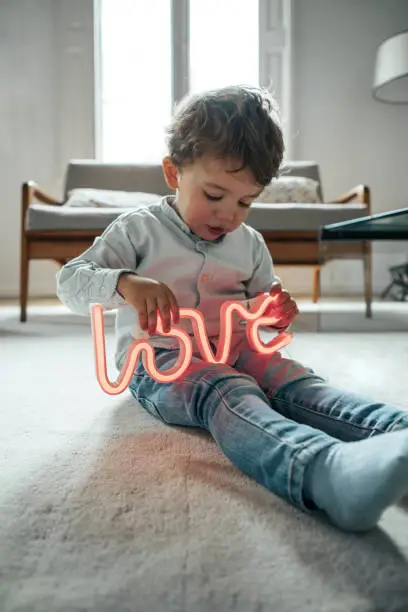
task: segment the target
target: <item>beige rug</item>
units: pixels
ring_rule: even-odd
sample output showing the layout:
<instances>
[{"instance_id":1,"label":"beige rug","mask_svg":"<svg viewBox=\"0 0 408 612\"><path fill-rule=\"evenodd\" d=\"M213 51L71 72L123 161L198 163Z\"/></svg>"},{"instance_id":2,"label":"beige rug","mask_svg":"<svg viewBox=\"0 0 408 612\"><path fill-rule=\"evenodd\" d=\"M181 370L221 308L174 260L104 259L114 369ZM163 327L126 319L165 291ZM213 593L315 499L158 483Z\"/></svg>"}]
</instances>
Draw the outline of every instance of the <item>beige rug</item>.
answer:
<instances>
[{"instance_id":1,"label":"beige rug","mask_svg":"<svg viewBox=\"0 0 408 612\"><path fill-rule=\"evenodd\" d=\"M69 314L63 307L31 308L27 325L18 324L16 308L0 308L0 374L3 387L0 402L0 612L228 612L383 612L408 610L408 513L397 507L386 512L379 529L362 536L343 534L322 521L301 513L239 473L219 452L207 434L164 426L145 413L126 393L115 398L105 395L96 384L89 321ZM337 333L297 333L289 353L307 362L332 381L402 406L408 406L408 333L373 333L355 334Z\"/></svg>"}]
</instances>

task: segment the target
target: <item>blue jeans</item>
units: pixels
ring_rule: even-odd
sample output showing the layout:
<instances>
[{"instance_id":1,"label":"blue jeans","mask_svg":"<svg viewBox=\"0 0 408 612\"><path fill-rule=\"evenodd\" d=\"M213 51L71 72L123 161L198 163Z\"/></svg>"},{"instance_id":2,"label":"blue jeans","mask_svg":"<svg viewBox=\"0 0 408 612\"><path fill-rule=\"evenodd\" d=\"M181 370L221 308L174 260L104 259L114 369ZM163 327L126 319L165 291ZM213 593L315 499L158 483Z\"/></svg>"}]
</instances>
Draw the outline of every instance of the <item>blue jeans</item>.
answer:
<instances>
[{"instance_id":1,"label":"blue jeans","mask_svg":"<svg viewBox=\"0 0 408 612\"><path fill-rule=\"evenodd\" d=\"M277 353L272 356L263 356L253 351L245 341L241 349L240 355L234 366L208 363L195 357L187 371L181 379L172 383L160 383L151 378L139 361L129 387L132 394L146 410L169 425L199 427L209 431L224 454L242 471L276 494L304 510L311 509L304 500L303 485L305 470L320 451L338 442L358 440L377 434L408 427L408 412L362 397L356 394L330 386L310 369ZM162 371L170 368L177 360L177 350L156 349L156 364Z\"/></svg>"}]
</instances>

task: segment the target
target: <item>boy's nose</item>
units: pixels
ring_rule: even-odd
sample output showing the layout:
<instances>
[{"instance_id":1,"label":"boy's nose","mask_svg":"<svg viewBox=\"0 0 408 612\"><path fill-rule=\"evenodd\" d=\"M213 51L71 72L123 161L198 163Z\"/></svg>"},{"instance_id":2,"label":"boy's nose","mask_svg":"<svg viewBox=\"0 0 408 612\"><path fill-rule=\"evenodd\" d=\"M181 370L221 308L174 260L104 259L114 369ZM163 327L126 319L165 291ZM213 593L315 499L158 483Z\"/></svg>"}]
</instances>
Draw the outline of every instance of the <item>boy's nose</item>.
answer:
<instances>
[{"instance_id":1,"label":"boy's nose","mask_svg":"<svg viewBox=\"0 0 408 612\"><path fill-rule=\"evenodd\" d=\"M234 211L226 209L221 209L216 212L217 219L221 222L226 223L231 223L234 219L235 215Z\"/></svg>"}]
</instances>

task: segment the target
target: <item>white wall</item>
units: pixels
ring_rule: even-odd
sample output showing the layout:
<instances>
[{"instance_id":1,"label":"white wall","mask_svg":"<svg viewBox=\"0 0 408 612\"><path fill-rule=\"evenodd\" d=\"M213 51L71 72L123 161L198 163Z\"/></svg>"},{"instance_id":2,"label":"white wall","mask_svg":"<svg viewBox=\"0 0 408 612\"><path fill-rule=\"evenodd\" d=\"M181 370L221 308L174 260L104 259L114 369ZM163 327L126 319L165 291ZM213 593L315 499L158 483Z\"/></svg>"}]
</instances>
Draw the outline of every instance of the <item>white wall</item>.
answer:
<instances>
[{"instance_id":1,"label":"white wall","mask_svg":"<svg viewBox=\"0 0 408 612\"><path fill-rule=\"evenodd\" d=\"M93 100L93 35L92 0L0 0L0 229L0 296L18 296L19 270L20 209L20 186L23 181L33 179L44 188L59 198L67 159L71 157L92 157L94 149ZM30 295L55 295L55 278L56 264L48 262L32 262L30 268Z\"/></svg>"},{"instance_id":2,"label":"white wall","mask_svg":"<svg viewBox=\"0 0 408 612\"><path fill-rule=\"evenodd\" d=\"M293 0L294 80L294 133L293 148L296 158L317 160L321 167L325 198L331 199L359 183L366 183L372 189L372 205L374 213L408 206L408 104L398 107L379 103L372 98L371 92L376 46L386 38L408 27L408 0ZM332 262L322 272L323 293L360 293L362 285L362 264L358 262ZM388 282L388 268L390 264L408 261L408 243L378 243L374 244L374 288L380 292ZM310 289L311 273L292 269L279 271L288 285L297 290Z\"/></svg>"},{"instance_id":3,"label":"white wall","mask_svg":"<svg viewBox=\"0 0 408 612\"><path fill-rule=\"evenodd\" d=\"M408 106L396 107L380 104L371 98L371 86L376 46L386 37L408 27L408 1L403 0L293 0L294 36L294 154L297 159L314 159L320 163L326 196L332 198L361 181L371 186L374 212L408 206L407 172ZM32 179L59 197L66 161L72 157L92 157L94 152L93 33L92 0L0 0L0 176L1 186L0 209L0 296L18 296L20 207L19 192L22 181ZM362 275L360 262L336 262L326 267L323 273L323 294L361 291ZM379 292L388 281L388 264L408 260L408 247L400 243L375 245L374 285ZM52 262L33 262L31 266L30 295L53 295L55 286L54 275L57 268ZM287 269L280 272L290 289L296 292L311 291L311 272L303 270Z\"/></svg>"}]
</instances>

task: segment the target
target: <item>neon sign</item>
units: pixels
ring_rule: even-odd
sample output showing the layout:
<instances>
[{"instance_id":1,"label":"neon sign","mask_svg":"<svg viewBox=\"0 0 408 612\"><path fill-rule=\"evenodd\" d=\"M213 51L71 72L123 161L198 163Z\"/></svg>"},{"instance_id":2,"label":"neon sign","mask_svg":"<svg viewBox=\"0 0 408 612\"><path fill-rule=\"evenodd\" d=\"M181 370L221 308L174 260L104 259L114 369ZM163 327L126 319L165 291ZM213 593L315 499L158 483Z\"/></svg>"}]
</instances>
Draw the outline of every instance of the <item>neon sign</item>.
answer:
<instances>
[{"instance_id":1,"label":"neon sign","mask_svg":"<svg viewBox=\"0 0 408 612\"><path fill-rule=\"evenodd\" d=\"M147 340L141 339L133 341L129 346L123 366L116 381L112 382L108 379L106 360L106 346L104 330L103 307L99 304L93 304L91 308L91 318L94 343L97 379L101 388L109 395L119 395L129 386L138 360L141 354L144 366L148 373L159 382L164 383L172 382L182 377L191 363L193 348L191 337L185 330L171 326L169 333L164 331L161 318L158 313L156 334L166 337L175 337L180 341L179 355L175 365L163 372L156 367L154 348ZM232 316L235 311L247 322L246 335L252 349L264 355L271 355L289 344L294 336L290 333L281 332L270 342L263 344L259 337L259 327L276 325L280 318L268 313L277 296L262 294L255 299L249 310L237 301L228 301L222 304L220 311L220 334L216 356L212 351L206 330L203 314L194 308L179 308L180 319L191 319L196 344L204 361L215 364L227 362L231 347L232 325Z\"/></svg>"}]
</instances>

